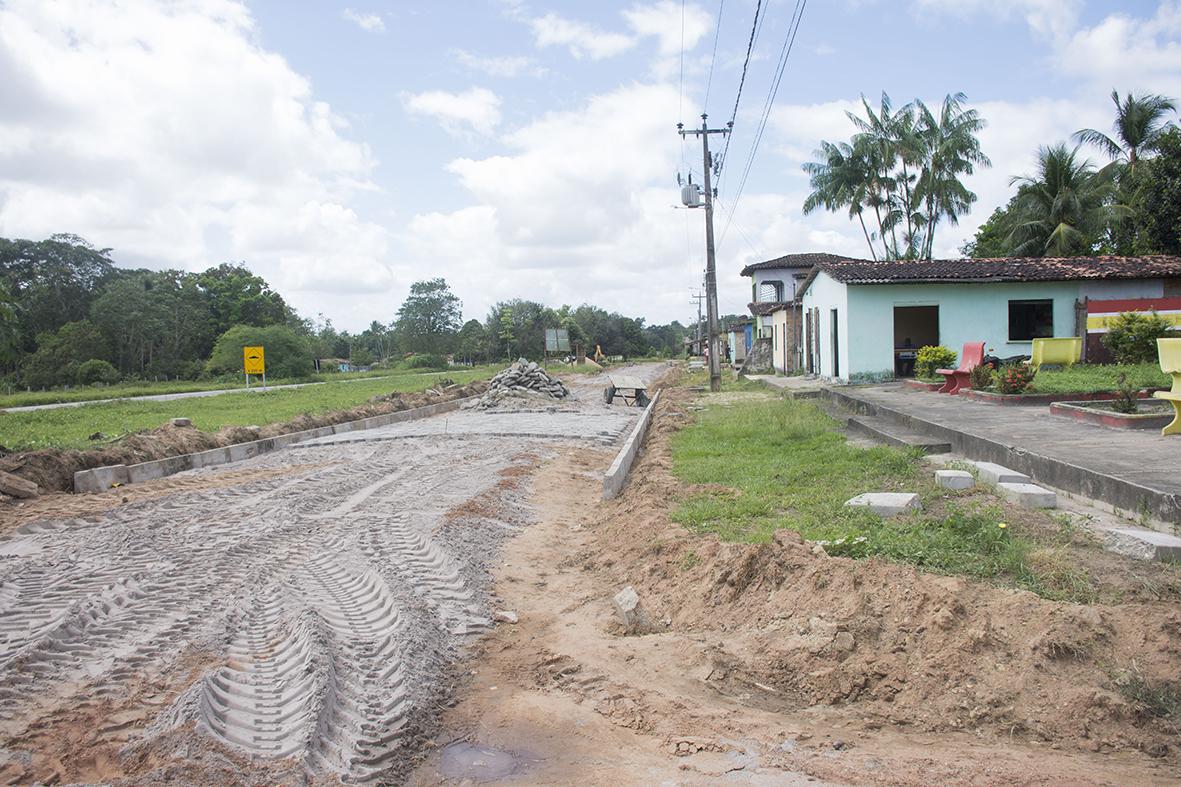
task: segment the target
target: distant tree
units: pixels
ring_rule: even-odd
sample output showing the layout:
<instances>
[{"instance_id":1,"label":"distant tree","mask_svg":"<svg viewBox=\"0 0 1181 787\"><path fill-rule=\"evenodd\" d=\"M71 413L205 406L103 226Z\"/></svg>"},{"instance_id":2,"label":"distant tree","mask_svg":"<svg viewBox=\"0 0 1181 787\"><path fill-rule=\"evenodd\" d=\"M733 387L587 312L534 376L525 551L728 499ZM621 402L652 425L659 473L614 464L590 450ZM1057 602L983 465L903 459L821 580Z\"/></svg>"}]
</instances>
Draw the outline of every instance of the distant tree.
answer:
<instances>
[{"instance_id":1,"label":"distant tree","mask_svg":"<svg viewBox=\"0 0 1181 787\"><path fill-rule=\"evenodd\" d=\"M1013 177L1010 182L1019 186L1015 204L1013 222L1007 242L1015 254L1025 256L1077 256L1095 253L1113 217L1120 208L1112 204L1115 189L1111 170L1097 170L1089 162L1079 156L1079 149L1060 144L1038 148L1038 170L1035 175Z\"/></svg>"},{"instance_id":2,"label":"distant tree","mask_svg":"<svg viewBox=\"0 0 1181 787\"><path fill-rule=\"evenodd\" d=\"M212 374L243 374L243 348L247 346L263 346L265 350L265 362L268 376L274 378L297 378L309 376L314 370L310 343L308 338L287 325L257 326L243 326L233 326L217 339L211 356L206 365L206 370Z\"/></svg>"},{"instance_id":3,"label":"distant tree","mask_svg":"<svg viewBox=\"0 0 1181 787\"><path fill-rule=\"evenodd\" d=\"M36 351L27 356L21 366L21 378L25 384L37 387L51 387L75 383L80 365L92 359L107 360L111 357L111 348L105 333L90 321L84 320L63 325L56 331L43 333L38 336Z\"/></svg>"},{"instance_id":4,"label":"distant tree","mask_svg":"<svg viewBox=\"0 0 1181 787\"><path fill-rule=\"evenodd\" d=\"M368 366L374 363L375 360L373 355L363 344L355 343L352 349L350 360L353 365L360 366Z\"/></svg>"},{"instance_id":5,"label":"distant tree","mask_svg":"<svg viewBox=\"0 0 1181 787\"><path fill-rule=\"evenodd\" d=\"M30 352L34 349L37 335L46 332L53 332L66 323L85 319L102 286L119 275L109 255L110 249L97 249L77 235L58 234L41 241L0 239L0 280L4 281L8 290L21 306L19 314L21 352Z\"/></svg>"},{"instance_id":6,"label":"distant tree","mask_svg":"<svg viewBox=\"0 0 1181 787\"><path fill-rule=\"evenodd\" d=\"M513 355L513 348L516 341L516 334L514 320L513 310L511 306L505 306L496 313L497 332L497 336L501 344L505 349L505 357L511 359Z\"/></svg>"},{"instance_id":7,"label":"distant tree","mask_svg":"<svg viewBox=\"0 0 1181 787\"><path fill-rule=\"evenodd\" d=\"M19 356L21 340L20 308L8 285L4 280L0 279L0 370L11 368L16 362Z\"/></svg>"},{"instance_id":8,"label":"distant tree","mask_svg":"<svg viewBox=\"0 0 1181 787\"><path fill-rule=\"evenodd\" d=\"M1156 142L1157 155L1144 161L1136 175L1135 202L1135 250L1139 253L1181 254L1181 132L1175 126L1162 134Z\"/></svg>"},{"instance_id":9,"label":"distant tree","mask_svg":"<svg viewBox=\"0 0 1181 787\"><path fill-rule=\"evenodd\" d=\"M471 319L464 324L458 333L456 340L456 353L462 360L472 363L482 362L487 359L487 333L483 325L479 320Z\"/></svg>"},{"instance_id":10,"label":"distant tree","mask_svg":"<svg viewBox=\"0 0 1181 787\"><path fill-rule=\"evenodd\" d=\"M1094 145L1099 148L1117 163L1126 165L1129 171L1135 171L1138 163L1146 154L1157 150L1162 135L1168 126L1165 117L1176 110L1175 100L1158 95L1144 94L1136 96L1129 92L1121 104L1119 92L1113 89L1111 97L1116 107L1116 118L1114 124L1115 138L1095 129L1083 129L1072 135L1077 143Z\"/></svg>"},{"instance_id":11,"label":"distant tree","mask_svg":"<svg viewBox=\"0 0 1181 787\"><path fill-rule=\"evenodd\" d=\"M244 324L261 326L286 323L291 319L292 311L281 296L270 288L266 281L253 273L242 263L224 263L196 275L196 281L208 300L213 336L219 336L232 325Z\"/></svg>"},{"instance_id":12,"label":"distant tree","mask_svg":"<svg viewBox=\"0 0 1181 787\"><path fill-rule=\"evenodd\" d=\"M397 312L396 331L402 350L418 353L444 354L450 350L461 323L461 300L452 293L443 277L412 283L409 295Z\"/></svg>"},{"instance_id":13,"label":"distant tree","mask_svg":"<svg viewBox=\"0 0 1181 787\"><path fill-rule=\"evenodd\" d=\"M1016 197L1012 197L1006 206L995 209L988 219L978 228L972 240L966 242L959 250L965 257L978 258L1007 257L1011 251L1008 241L1014 216Z\"/></svg>"}]
</instances>

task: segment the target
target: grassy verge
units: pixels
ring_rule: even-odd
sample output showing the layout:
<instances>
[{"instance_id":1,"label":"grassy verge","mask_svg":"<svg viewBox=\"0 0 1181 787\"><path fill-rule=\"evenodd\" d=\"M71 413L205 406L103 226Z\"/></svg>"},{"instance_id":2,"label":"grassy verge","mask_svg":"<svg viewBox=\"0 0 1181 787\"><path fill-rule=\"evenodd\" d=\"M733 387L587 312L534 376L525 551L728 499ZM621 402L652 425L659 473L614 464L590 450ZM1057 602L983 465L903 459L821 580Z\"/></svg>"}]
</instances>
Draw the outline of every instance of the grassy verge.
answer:
<instances>
[{"instance_id":1,"label":"grassy verge","mask_svg":"<svg viewBox=\"0 0 1181 787\"><path fill-rule=\"evenodd\" d=\"M752 401L741 406L710 408L700 413L695 424L677 433L672 444L674 473L690 484L711 484L710 490L686 496L672 518L695 532L712 532L731 541L766 542L778 528L797 530L807 539L824 541L830 554L859 558L878 556L942 573L996 580L1053 598L1088 601L1095 596L1085 577L1061 565L1030 559L1037 545L1004 522L1004 509L992 496L978 492L950 493L935 486L916 452L883 446L866 449L847 445L835 422L812 404L795 400ZM849 498L867 491L918 491L924 511L885 521L863 509L844 507Z\"/></svg>"},{"instance_id":2,"label":"grassy verge","mask_svg":"<svg viewBox=\"0 0 1181 787\"><path fill-rule=\"evenodd\" d=\"M301 414L317 414L345 409L363 404L376 394L422 390L441 377L464 383L490 376L494 367L478 367L441 373L396 372L386 378L358 379L339 378L321 385L264 392L235 392L215 396L171 401L117 401L69 408L0 414L0 443L10 450L30 450L42 448L85 448L95 445L87 438L96 431L113 437L159 426L171 417L190 417L197 428L210 432L231 425L261 425L289 420Z\"/></svg>"},{"instance_id":3,"label":"grassy verge","mask_svg":"<svg viewBox=\"0 0 1181 787\"><path fill-rule=\"evenodd\" d=\"M0 409L25 406L59 403L102 400L215 390L245 389L245 381L240 376L236 378L199 381L146 381L123 383L107 386L78 386L67 389L22 392L18 391L5 395L0 394ZM376 369L371 371L359 372L315 374L309 377L296 379L278 378L267 379L268 386L275 386L302 383L379 378L413 373L407 370ZM252 379L252 386L260 384L260 380ZM447 375L450 371L439 374Z\"/></svg>"},{"instance_id":4,"label":"grassy verge","mask_svg":"<svg viewBox=\"0 0 1181 787\"><path fill-rule=\"evenodd\" d=\"M1128 381L1138 388L1157 387L1169 388L1172 379L1162 372L1157 363L1118 365L1078 364L1068 368L1042 370L1035 377L1031 390L1040 393L1085 393L1116 390L1120 373L1126 374Z\"/></svg>"}]
</instances>

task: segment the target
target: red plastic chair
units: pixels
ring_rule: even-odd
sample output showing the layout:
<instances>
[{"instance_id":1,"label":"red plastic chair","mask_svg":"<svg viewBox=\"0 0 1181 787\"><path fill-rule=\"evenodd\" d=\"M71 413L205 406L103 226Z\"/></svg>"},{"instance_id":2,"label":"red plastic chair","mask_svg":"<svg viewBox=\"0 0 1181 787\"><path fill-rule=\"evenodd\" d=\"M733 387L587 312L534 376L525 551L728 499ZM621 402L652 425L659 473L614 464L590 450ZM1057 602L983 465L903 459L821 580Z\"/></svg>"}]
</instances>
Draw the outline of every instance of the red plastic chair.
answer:
<instances>
[{"instance_id":1,"label":"red plastic chair","mask_svg":"<svg viewBox=\"0 0 1181 787\"><path fill-rule=\"evenodd\" d=\"M968 342L963 345L959 366L955 369L937 369L936 373L944 375L945 382L938 392L943 393L956 394L962 389L970 389L970 374L972 370L983 362L985 350L985 342Z\"/></svg>"}]
</instances>

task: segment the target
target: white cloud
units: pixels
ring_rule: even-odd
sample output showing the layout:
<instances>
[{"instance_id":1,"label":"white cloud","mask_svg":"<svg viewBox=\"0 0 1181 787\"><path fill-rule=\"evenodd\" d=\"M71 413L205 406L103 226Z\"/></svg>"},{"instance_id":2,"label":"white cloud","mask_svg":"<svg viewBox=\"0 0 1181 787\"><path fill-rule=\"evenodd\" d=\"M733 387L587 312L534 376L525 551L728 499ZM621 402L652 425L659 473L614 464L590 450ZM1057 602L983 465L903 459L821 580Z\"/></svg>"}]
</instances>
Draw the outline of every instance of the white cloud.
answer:
<instances>
[{"instance_id":1,"label":"white cloud","mask_svg":"<svg viewBox=\"0 0 1181 787\"><path fill-rule=\"evenodd\" d=\"M162 4L148 0L129 0L120 3L13 0L0 7L0 80L7 96L0 112L0 236L40 238L60 231L77 232L100 246L111 246L122 264L200 269L231 259L243 259L301 309L326 309L331 300L303 288L368 294L390 286L395 276L383 261L388 245L387 232L347 207L359 189L374 189L369 179L376 164L367 146L349 140L347 123L313 95L309 83L279 56L260 47L254 22L245 6L231 0L199 0Z\"/></svg>"},{"instance_id":2,"label":"white cloud","mask_svg":"<svg viewBox=\"0 0 1181 787\"><path fill-rule=\"evenodd\" d=\"M1121 13L1109 15L1093 27L1075 30L1063 45L1057 48L1055 61L1063 71L1106 87L1120 86L1121 91L1163 91L1175 97L1181 94L1181 3L1165 1L1151 18L1139 18Z\"/></svg>"},{"instance_id":3,"label":"white cloud","mask_svg":"<svg viewBox=\"0 0 1181 787\"><path fill-rule=\"evenodd\" d=\"M622 13L633 32L640 36L652 36L658 39L659 51L661 55L679 54L682 47L682 28L684 51L692 51L704 36L713 29L713 16L696 4L684 6L684 15L682 21L682 4L668 0L661 1L647 6L636 6Z\"/></svg>"},{"instance_id":4,"label":"white cloud","mask_svg":"<svg viewBox=\"0 0 1181 787\"><path fill-rule=\"evenodd\" d=\"M443 91L431 91L415 94L405 94L402 102L410 113L434 118L450 133L457 135L473 132L486 135L493 133L500 121L500 99L491 91L485 88L474 87L461 93L454 93Z\"/></svg>"},{"instance_id":5,"label":"white cloud","mask_svg":"<svg viewBox=\"0 0 1181 787\"><path fill-rule=\"evenodd\" d=\"M564 46L576 59L588 58L594 60L601 60L619 55L635 46L636 41L632 36L601 30L587 24L567 19L551 12L545 16L529 20L537 47Z\"/></svg>"},{"instance_id":6,"label":"white cloud","mask_svg":"<svg viewBox=\"0 0 1181 787\"><path fill-rule=\"evenodd\" d=\"M509 78L525 75L541 77L547 73L546 69L539 66L533 58L526 56L506 56L482 57L461 49L456 49L452 53L458 63L466 68L495 77L505 77Z\"/></svg>"},{"instance_id":7,"label":"white cloud","mask_svg":"<svg viewBox=\"0 0 1181 787\"><path fill-rule=\"evenodd\" d=\"M386 28L384 23L380 16L376 14L359 12L350 8L346 8L342 13L342 17L346 20L351 22L368 32L384 32Z\"/></svg>"},{"instance_id":8,"label":"white cloud","mask_svg":"<svg viewBox=\"0 0 1181 787\"><path fill-rule=\"evenodd\" d=\"M674 174L678 144L667 119L675 114L678 96L675 85L629 85L592 97L574 110L547 114L502 139L506 152L492 157L455 159L449 167L474 200L472 206L452 212L423 213L410 222L404 242L410 264L448 270L469 314L477 313L499 299L524 296L558 304L588 301L630 313L642 312L667 319L686 312L684 288L653 283L694 281L700 253L701 213L692 214L695 257L686 258L685 212L671 209L676 199ZM642 307L636 300L636 292L644 292Z\"/></svg>"},{"instance_id":9,"label":"white cloud","mask_svg":"<svg viewBox=\"0 0 1181 787\"><path fill-rule=\"evenodd\" d=\"M912 0L912 6L916 12L928 11L956 15L963 17L983 13L1004 19L1016 16L1024 19L1033 30L1040 34L1060 39L1076 27L1079 13L1082 4L1081 0Z\"/></svg>"}]
</instances>

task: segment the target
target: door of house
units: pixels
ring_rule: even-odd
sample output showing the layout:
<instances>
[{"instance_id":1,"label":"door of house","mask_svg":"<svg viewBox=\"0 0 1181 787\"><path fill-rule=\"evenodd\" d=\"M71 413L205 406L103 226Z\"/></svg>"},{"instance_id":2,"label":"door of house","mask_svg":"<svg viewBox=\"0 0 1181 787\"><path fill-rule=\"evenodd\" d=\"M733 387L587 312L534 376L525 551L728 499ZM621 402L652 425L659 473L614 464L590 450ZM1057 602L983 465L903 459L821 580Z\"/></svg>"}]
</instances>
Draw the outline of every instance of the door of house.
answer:
<instances>
[{"instance_id":1,"label":"door of house","mask_svg":"<svg viewBox=\"0 0 1181 787\"><path fill-rule=\"evenodd\" d=\"M805 316L805 340L806 362L806 369L809 374L815 374L813 355L813 325L812 310L809 309Z\"/></svg>"},{"instance_id":2,"label":"door of house","mask_svg":"<svg viewBox=\"0 0 1181 787\"><path fill-rule=\"evenodd\" d=\"M830 315L831 321L832 362L833 373L834 378L840 377L839 352L838 310L833 308Z\"/></svg>"}]
</instances>

